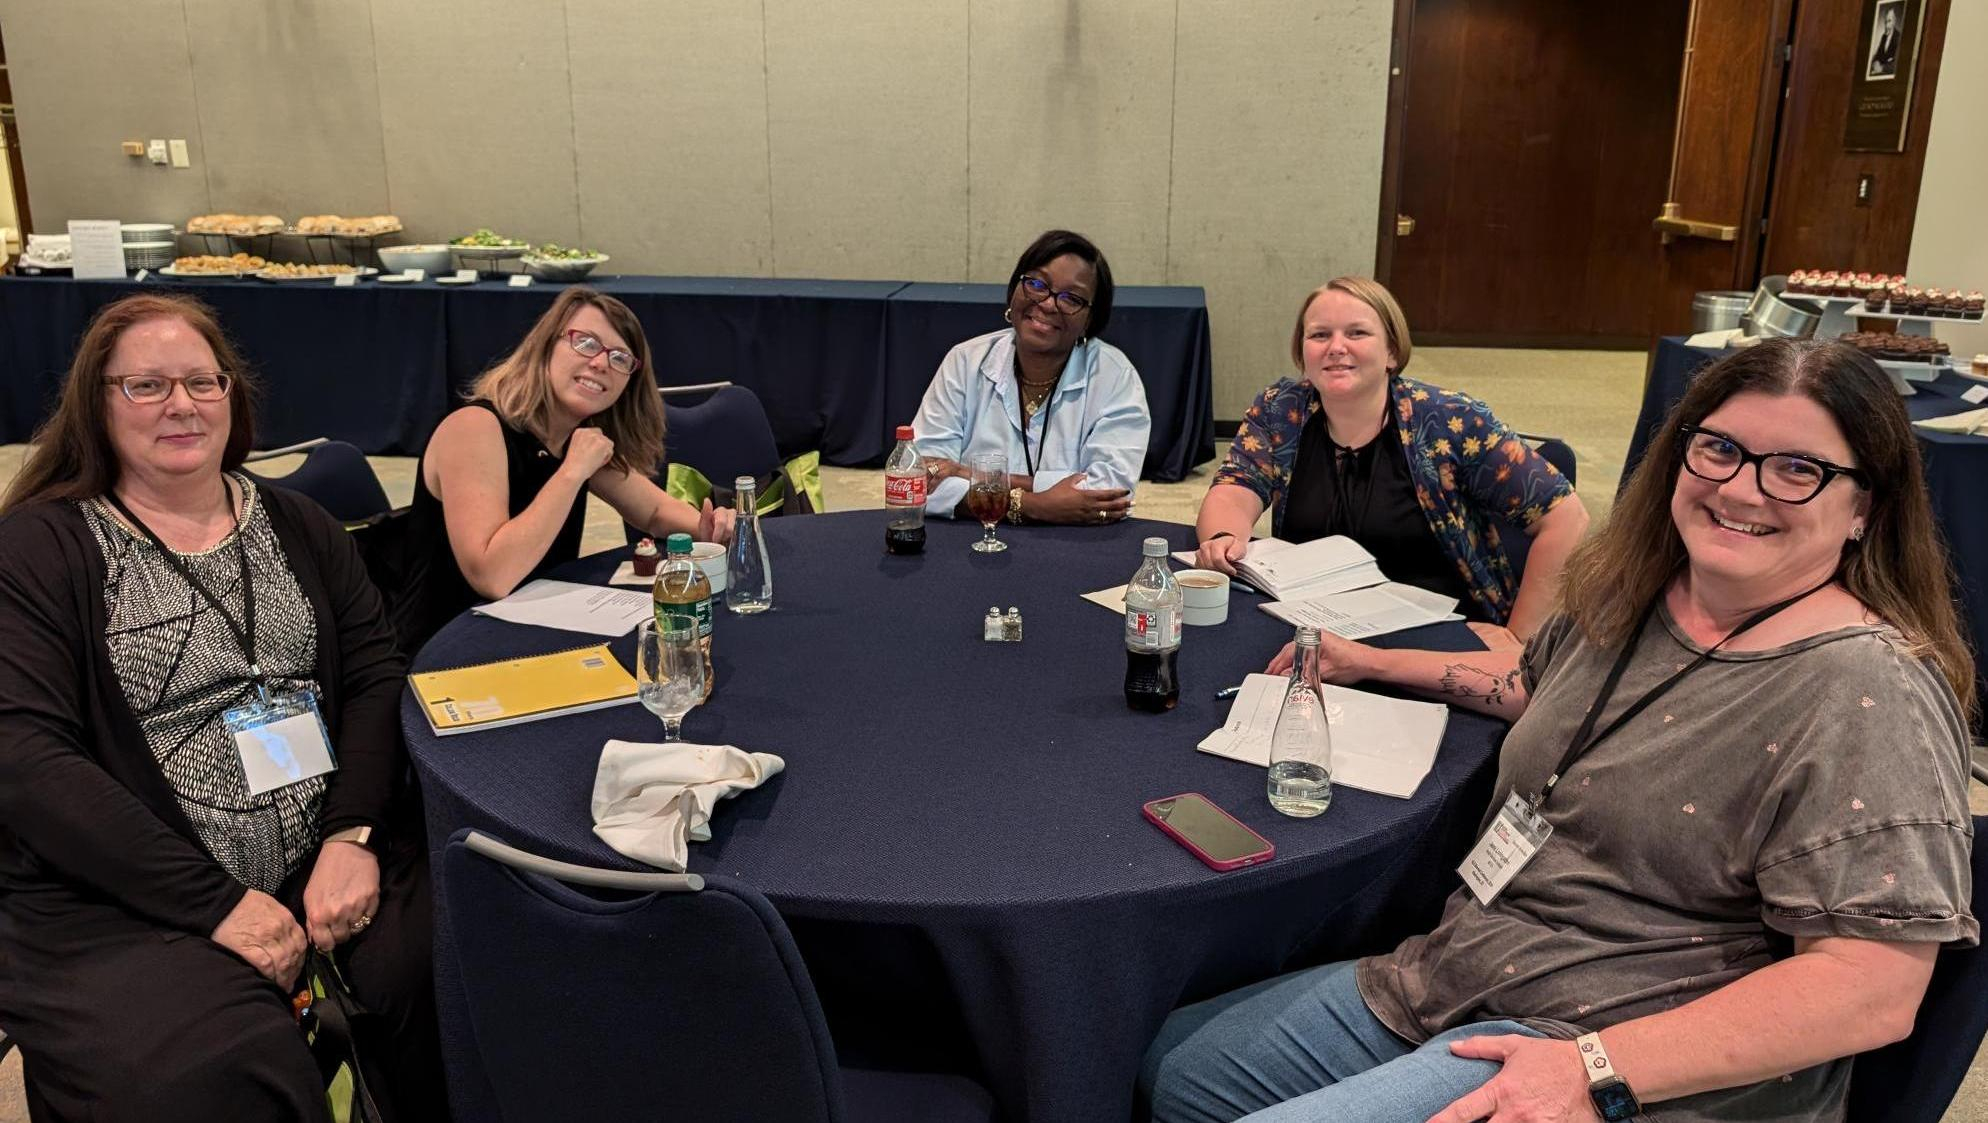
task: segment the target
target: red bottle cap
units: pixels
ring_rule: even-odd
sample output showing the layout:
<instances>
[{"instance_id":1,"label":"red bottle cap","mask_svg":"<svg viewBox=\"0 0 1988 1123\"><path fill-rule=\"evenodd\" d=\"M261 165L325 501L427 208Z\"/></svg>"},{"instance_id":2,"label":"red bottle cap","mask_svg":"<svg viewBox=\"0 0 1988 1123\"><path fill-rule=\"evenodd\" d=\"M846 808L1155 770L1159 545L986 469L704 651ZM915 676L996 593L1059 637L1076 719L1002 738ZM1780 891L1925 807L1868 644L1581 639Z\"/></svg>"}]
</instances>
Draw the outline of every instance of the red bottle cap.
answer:
<instances>
[{"instance_id":1,"label":"red bottle cap","mask_svg":"<svg viewBox=\"0 0 1988 1123\"><path fill-rule=\"evenodd\" d=\"M913 427L909 425L900 425L896 427L896 440L901 441L914 439Z\"/></svg>"}]
</instances>

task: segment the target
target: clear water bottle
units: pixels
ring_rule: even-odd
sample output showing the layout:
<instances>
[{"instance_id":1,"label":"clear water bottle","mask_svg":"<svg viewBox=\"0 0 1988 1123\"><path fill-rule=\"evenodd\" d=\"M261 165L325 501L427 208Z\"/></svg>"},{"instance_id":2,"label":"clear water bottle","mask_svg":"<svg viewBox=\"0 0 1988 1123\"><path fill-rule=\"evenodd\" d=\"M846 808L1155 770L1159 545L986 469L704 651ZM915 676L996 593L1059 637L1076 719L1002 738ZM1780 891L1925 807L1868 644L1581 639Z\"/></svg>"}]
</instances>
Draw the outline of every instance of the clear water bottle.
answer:
<instances>
[{"instance_id":1,"label":"clear water bottle","mask_svg":"<svg viewBox=\"0 0 1988 1123\"><path fill-rule=\"evenodd\" d=\"M1309 818L1325 812L1331 803L1331 742L1327 709L1320 686L1319 633L1314 627L1298 627L1293 666L1272 736L1267 785L1268 800L1275 810L1292 817Z\"/></svg>"},{"instance_id":2,"label":"clear water bottle","mask_svg":"<svg viewBox=\"0 0 1988 1123\"><path fill-rule=\"evenodd\" d=\"M750 475L735 478L736 516L733 541L728 552L726 606L736 615L749 615L766 611L772 606L773 582L769 558L756 510L756 483Z\"/></svg>"},{"instance_id":3,"label":"clear water bottle","mask_svg":"<svg viewBox=\"0 0 1988 1123\"><path fill-rule=\"evenodd\" d=\"M1182 596L1166 563L1168 542L1162 537L1148 537L1142 544L1143 561L1127 588L1125 597L1124 640L1127 651L1125 694L1129 707L1151 713L1173 710L1179 698L1177 659L1182 636Z\"/></svg>"}]
</instances>

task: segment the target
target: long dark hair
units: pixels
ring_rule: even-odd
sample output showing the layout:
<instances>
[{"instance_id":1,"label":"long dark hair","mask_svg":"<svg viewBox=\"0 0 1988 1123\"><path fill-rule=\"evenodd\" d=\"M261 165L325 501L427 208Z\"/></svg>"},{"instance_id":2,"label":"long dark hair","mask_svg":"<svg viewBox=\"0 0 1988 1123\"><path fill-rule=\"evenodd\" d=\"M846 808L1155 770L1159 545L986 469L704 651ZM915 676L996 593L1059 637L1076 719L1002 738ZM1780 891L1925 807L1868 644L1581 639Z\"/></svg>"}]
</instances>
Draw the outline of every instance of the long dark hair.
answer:
<instances>
[{"instance_id":1,"label":"long dark hair","mask_svg":"<svg viewBox=\"0 0 1988 1123\"><path fill-rule=\"evenodd\" d=\"M550 360L568 325L583 305L598 309L627 344L640 363L612 404L592 421L615 445L610 467L646 477L653 475L663 458L665 430L664 413L655 379L652 353L639 319L625 303L585 286L564 289L514 350L480 376L470 395L489 400L508 421L544 437L545 419L551 407Z\"/></svg>"},{"instance_id":2,"label":"long dark hair","mask_svg":"<svg viewBox=\"0 0 1988 1123\"><path fill-rule=\"evenodd\" d=\"M1959 630L1948 561L1927 496L1921 460L1905 408L1886 376L1869 357L1843 344L1777 340L1741 350L1699 372L1682 400L1669 412L1601 532L1580 547L1566 565L1562 586L1563 607L1591 640L1609 646L1626 640L1641 614L1688 561L1669 508L1685 449L1680 427L1699 423L1728 399L1745 392L1808 397L1828 411L1852 448L1854 463L1869 479L1869 508L1863 540L1844 544L1837 578L1863 605L1903 633L1916 650L1936 663L1968 714L1973 714L1975 682L1971 656Z\"/></svg>"},{"instance_id":3,"label":"long dark hair","mask_svg":"<svg viewBox=\"0 0 1988 1123\"><path fill-rule=\"evenodd\" d=\"M56 411L37 429L26 461L0 500L0 514L41 500L88 499L108 494L118 481L122 470L109 437L106 372L110 357L123 333L140 322L163 318L178 318L194 329L212 349L218 367L232 376L229 398L230 428L221 463L224 471L239 467L253 447L256 380L226 336L210 306L190 296L146 293L127 297L101 308L85 330L65 378Z\"/></svg>"},{"instance_id":4,"label":"long dark hair","mask_svg":"<svg viewBox=\"0 0 1988 1123\"><path fill-rule=\"evenodd\" d=\"M1096 287L1090 306L1087 335L1101 337L1109 324L1115 288L1110 267L1101 250L1085 236L1071 231L1058 229L1044 232L1024 250L1011 273L1005 292L1005 299L1011 303L1024 274L1043 267L1058 257L1071 253L1093 267L1096 275Z\"/></svg>"}]
</instances>

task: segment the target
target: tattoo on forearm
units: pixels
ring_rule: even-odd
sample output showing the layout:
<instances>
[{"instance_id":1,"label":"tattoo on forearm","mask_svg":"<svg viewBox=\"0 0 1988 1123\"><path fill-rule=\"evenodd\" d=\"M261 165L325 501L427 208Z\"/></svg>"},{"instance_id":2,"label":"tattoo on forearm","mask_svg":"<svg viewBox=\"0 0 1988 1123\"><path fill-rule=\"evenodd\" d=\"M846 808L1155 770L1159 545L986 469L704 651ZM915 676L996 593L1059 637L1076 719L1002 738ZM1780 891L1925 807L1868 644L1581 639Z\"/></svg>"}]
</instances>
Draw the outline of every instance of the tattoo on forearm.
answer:
<instances>
[{"instance_id":1,"label":"tattoo on forearm","mask_svg":"<svg viewBox=\"0 0 1988 1123\"><path fill-rule=\"evenodd\" d=\"M1446 666L1439 681L1439 692L1448 695L1470 698L1483 698L1490 706L1502 706L1516 697L1519 686L1520 670L1516 667L1501 674L1461 663L1454 663Z\"/></svg>"}]
</instances>

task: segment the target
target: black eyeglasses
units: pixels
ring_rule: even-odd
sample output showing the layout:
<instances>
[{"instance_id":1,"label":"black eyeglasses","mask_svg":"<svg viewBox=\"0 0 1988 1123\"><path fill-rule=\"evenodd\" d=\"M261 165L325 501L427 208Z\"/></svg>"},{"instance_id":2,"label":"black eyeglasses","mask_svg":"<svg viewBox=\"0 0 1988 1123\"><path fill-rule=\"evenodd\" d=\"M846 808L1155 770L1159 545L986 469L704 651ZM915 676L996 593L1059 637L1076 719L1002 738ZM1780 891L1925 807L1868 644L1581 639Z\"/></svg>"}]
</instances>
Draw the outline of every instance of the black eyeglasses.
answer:
<instances>
[{"instance_id":1,"label":"black eyeglasses","mask_svg":"<svg viewBox=\"0 0 1988 1123\"><path fill-rule=\"evenodd\" d=\"M1688 424L1679 428L1685 438L1683 465L1694 476L1720 484L1732 479L1750 462L1756 467L1756 483L1762 494L1779 502L1797 505L1812 501L1837 475L1849 477L1861 487L1869 487L1865 472L1804 454L1779 452L1759 453L1749 451L1728 435Z\"/></svg>"},{"instance_id":2,"label":"black eyeglasses","mask_svg":"<svg viewBox=\"0 0 1988 1123\"><path fill-rule=\"evenodd\" d=\"M1072 291L1054 291L1047 281L1033 275L1024 275L1020 281L1020 286L1030 300L1037 303L1053 298L1056 308L1067 314L1074 315L1091 308L1091 301Z\"/></svg>"},{"instance_id":3,"label":"black eyeglasses","mask_svg":"<svg viewBox=\"0 0 1988 1123\"><path fill-rule=\"evenodd\" d=\"M146 373L106 377L106 383L116 385L130 402L141 405L156 404L169 400L177 386L183 386L189 398L195 401L218 401L226 398L234 380L230 372L218 371L198 371L181 376Z\"/></svg>"},{"instance_id":4,"label":"black eyeglasses","mask_svg":"<svg viewBox=\"0 0 1988 1123\"><path fill-rule=\"evenodd\" d=\"M578 329L568 329L565 334L568 343L577 354L589 358L606 351L609 368L620 375L631 375L640 368L640 360L631 352L617 348L607 348L599 338L588 332Z\"/></svg>"}]
</instances>

